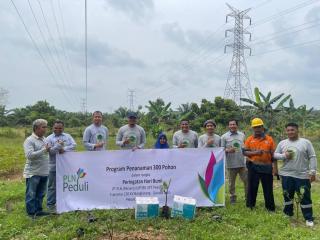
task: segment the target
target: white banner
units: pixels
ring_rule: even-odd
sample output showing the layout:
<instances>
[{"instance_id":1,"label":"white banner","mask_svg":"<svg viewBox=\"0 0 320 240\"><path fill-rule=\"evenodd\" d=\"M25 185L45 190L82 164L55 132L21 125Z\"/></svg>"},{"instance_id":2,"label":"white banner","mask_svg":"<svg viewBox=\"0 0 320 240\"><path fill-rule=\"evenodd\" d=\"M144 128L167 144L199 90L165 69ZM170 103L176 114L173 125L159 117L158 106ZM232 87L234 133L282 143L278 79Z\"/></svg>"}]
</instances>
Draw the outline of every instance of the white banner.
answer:
<instances>
[{"instance_id":1,"label":"white banner","mask_svg":"<svg viewBox=\"0 0 320 240\"><path fill-rule=\"evenodd\" d=\"M225 187L224 164L225 154L223 148L207 148L203 149L150 149L131 151L132 150L80 152L67 152L57 156L57 210L59 213L76 210L107 209L115 209L134 208L135 204L135 197L149 197L153 196L159 198L160 205L164 205L165 196L161 191L161 187L164 181L168 182L171 178L171 183L168 196L168 205L171 206L174 195L178 195L195 198L197 202L197 206L224 206Z\"/></svg>"}]
</instances>

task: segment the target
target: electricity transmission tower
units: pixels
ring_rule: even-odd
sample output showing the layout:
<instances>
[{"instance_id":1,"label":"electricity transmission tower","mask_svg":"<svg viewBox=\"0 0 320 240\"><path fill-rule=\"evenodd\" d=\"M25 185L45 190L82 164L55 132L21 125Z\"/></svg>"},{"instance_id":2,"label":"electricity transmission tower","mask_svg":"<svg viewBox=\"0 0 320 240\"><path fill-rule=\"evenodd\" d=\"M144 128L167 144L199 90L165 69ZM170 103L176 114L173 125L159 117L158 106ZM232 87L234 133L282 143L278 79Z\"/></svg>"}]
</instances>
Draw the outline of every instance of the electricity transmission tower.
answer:
<instances>
[{"instance_id":1,"label":"electricity transmission tower","mask_svg":"<svg viewBox=\"0 0 320 240\"><path fill-rule=\"evenodd\" d=\"M244 50L247 49L249 50L251 56L251 48L244 43L244 34L249 34L251 41L251 33L244 29L243 23L245 19L249 20L249 24L251 25L251 18L246 14L251 8L241 11L227 4L227 5L232 12L226 15L226 22L228 22L228 17L234 18L235 22L234 28L225 30L225 37L228 37L228 32L232 32L234 37L233 43L225 45L224 52L226 53L227 47L233 47L233 55L228 75L227 83L225 88L224 97L232 100L239 105L241 105L241 100L239 99L245 97L250 99L254 98L253 97L248 73L244 54Z\"/></svg>"},{"instance_id":2,"label":"electricity transmission tower","mask_svg":"<svg viewBox=\"0 0 320 240\"><path fill-rule=\"evenodd\" d=\"M131 89L128 89L128 97L129 107L129 111L134 111L134 102L135 94L135 90Z\"/></svg>"},{"instance_id":3,"label":"electricity transmission tower","mask_svg":"<svg viewBox=\"0 0 320 240\"><path fill-rule=\"evenodd\" d=\"M85 114L87 113L87 109L86 100L85 98L81 98L81 111L84 115Z\"/></svg>"}]
</instances>

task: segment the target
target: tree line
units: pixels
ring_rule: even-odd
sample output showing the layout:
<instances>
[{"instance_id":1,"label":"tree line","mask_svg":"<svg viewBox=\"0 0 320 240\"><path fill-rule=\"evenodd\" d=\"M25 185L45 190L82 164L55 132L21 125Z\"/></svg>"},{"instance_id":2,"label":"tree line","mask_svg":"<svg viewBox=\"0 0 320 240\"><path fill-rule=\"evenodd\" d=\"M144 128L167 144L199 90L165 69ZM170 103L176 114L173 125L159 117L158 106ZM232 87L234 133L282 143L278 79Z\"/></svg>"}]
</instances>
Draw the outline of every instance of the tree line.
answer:
<instances>
[{"instance_id":1,"label":"tree line","mask_svg":"<svg viewBox=\"0 0 320 240\"><path fill-rule=\"evenodd\" d=\"M306 130L318 129L320 125L319 111L312 108L308 109L305 105L295 106L292 97L283 93L273 97L271 91L264 95L258 88L254 88L254 99L242 98L242 102L247 104L240 106L230 99L225 99L221 97L217 97L212 101L204 99L199 103L184 103L174 110L171 106L171 102L165 103L163 99L159 98L153 101L150 100L145 107L147 111L143 111L141 106L137 111L139 119L139 124L143 126L147 132L155 136L161 131L174 132L179 126L180 119L188 119L194 131L200 132L203 124L207 119L214 119L219 127L222 133L227 125L229 119L236 119L240 121L240 126L244 129L248 130L250 120L254 117L259 117L264 119L265 125L270 134L281 140L284 126L288 122L293 121L298 123L302 130L302 135L306 135ZM0 105L0 127L15 127L19 126L24 127L30 126L35 119L40 118L46 119L51 126L56 119L64 120L66 127L83 127L91 124L91 113L60 111L46 101L39 101L33 105L8 110L4 104ZM112 113L103 113L104 123L110 130L111 134L126 123L126 117L129 109L125 107L120 107Z\"/></svg>"}]
</instances>

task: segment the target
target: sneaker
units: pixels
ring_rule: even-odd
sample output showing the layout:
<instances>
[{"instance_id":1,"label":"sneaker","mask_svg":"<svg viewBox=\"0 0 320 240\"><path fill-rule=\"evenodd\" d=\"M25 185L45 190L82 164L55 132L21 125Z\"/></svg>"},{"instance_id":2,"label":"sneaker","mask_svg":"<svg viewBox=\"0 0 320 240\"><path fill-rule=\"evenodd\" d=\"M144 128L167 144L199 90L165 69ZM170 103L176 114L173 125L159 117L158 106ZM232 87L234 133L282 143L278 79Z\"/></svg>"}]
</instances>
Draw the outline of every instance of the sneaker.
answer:
<instances>
[{"instance_id":1,"label":"sneaker","mask_svg":"<svg viewBox=\"0 0 320 240\"><path fill-rule=\"evenodd\" d=\"M309 227L313 227L314 226L314 222L310 220L306 220L306 226Z\"/></svg>"}]
</instances>

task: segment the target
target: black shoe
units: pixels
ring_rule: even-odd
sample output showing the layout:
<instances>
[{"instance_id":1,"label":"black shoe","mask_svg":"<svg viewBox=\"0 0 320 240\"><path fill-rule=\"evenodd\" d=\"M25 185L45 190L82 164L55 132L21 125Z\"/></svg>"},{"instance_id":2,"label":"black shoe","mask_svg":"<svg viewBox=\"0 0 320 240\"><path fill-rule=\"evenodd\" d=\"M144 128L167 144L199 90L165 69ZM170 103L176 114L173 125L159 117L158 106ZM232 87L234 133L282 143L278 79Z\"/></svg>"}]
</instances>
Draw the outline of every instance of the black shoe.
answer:
<instances>
[{"instance_id":1,"label":"black shoe","mask_svg":"<svg viewBox=\"0 0 320 240\"><path fill-rule=\"evenodd\" d=\"M34 216L36 217L47 216L51 214L48 212L41 211L37 212Z\"/></svg>"},{"instance_id":2,"label":"black shoe","mask_svg":"<svg viewBox=\"0 0 320 240\"><path fill-rule=\"evenodd\" d=\"M27 216L33 220L37 217L36 216L35 214L29 214L28 212Z\"/></svg>"}]
</instances>

